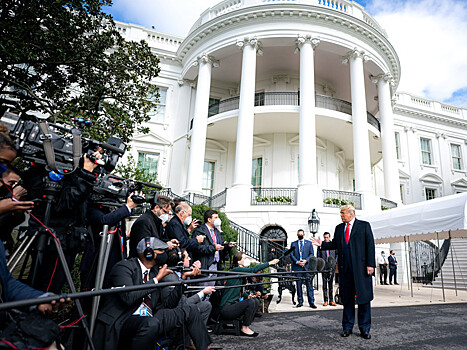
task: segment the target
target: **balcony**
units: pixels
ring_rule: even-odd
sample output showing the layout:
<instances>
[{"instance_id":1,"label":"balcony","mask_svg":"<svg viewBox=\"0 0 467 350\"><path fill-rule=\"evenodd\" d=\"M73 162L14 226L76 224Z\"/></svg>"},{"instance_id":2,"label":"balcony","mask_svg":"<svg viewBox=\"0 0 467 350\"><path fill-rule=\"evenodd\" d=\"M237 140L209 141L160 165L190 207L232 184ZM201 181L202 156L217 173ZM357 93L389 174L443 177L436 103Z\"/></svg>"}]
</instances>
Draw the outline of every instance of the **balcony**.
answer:
<instances>
[{"instance_id":1,"label":"balcony","mask_svg":"<svg viewBox=\"0 0 467 350\"><path fill-rule=\"evenodd\" d=\"M331 207L338 208L344 205L351 204L355 209L360 210L362 209L362 202L360 193L342 191L328 190L323 190L323 207Z\"/></svg>"},{"instance_id":2,"label":"balcony","mask_svg":"<svg viewBox=\"0 0 467 350\"><path fill-rule=\"evenodd\" d=\"M256 188L251 188L251 205L272 205L293 206L297 205L297 188L267 188L260 187Z\"/></svg>"},{"instance_id":3,"label":"balcony","mask_svg":"<svg viewBox=\"0 0 467 350\"><path fill-rule=\"evenodd\" d=\"M392 209L397 207L397 203L384 198L381 198L381 209L383 210Z\"/></svg>"},{"instance_id":4,"label":"balcony","mask_svg":"<svg viewBox=\"0 0 467 350\"><path fill-rule=\"evenodd\" d=\"M300 106L300 96L299 92L264 92L255 94L255 106ZM352 115L352 103L328 96L322 95L315 95L316 107L340 112L345 114ZM238 109L239 107L239 95L228 99L219 101L209 105L208 116L209 117L225 112ZM367 122L379 131L380 131L380 122L371 113L367 112Z\"/></svg>"}]
</instances>

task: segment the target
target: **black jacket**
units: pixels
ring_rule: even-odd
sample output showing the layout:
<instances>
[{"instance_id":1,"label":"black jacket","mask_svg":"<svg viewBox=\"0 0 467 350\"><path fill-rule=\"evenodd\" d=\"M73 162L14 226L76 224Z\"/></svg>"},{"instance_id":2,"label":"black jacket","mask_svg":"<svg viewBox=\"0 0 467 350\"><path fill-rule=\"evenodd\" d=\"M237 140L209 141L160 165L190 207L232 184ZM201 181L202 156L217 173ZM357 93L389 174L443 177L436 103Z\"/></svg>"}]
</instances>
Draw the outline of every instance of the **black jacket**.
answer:
<instances>
[{"instance_id":1,"label":"black jacket","mask_svg":"<svg viewBox=\"0 0 467 350\"><path fill-rule=\"evenodd\" d=\"M208 269L213 263L216 250L215 246L210 233L205 223L197 227L193 233L193 237L195 238L200 235L205 235L206 237L203 242L199 244L198 248L193 254L193 261L199 260L201 263L201 269ZM222 237L220 231L215 228L214 227L214 231L216 235L217 244L223 245L224 249L219 251L219 255L220 259L217 268L218 270L222 269L222 263L227 252L232 249L229 246L229 242L224 242Z\"/></svg>"},{"instance_id":2,"label":"black jacket","mask_svg":"<svg viewBox=\"0 0 467 350\"><path fill-rule=\"evenodd\" d=\"M165 229L165 233L169 239L177 239L179 242L181 248L185 248L188 252L192 258L194 252L198 250L199 244L196 238L190 238L189 233L177 215L174 216L167 225Z\"/></svg>"},{"instance_id":3,"label":"black jacket","mask_svg":"<svg viewBox=\"0 0 467 350\"><path fill-rule=\"evenodd\" d=\"M103 349L117 349L120 332L125 322L140 306L144 296L148 294L148 290L143 291L126 292L110 295L104 298L102 306L99 311L96 321L96 326L93 338L96 350ZM115 287L143 285L141 266L137 258L130 259L121 261L114 266L111 272L110 277L111 285ZM161 292L159 288L155 288L151 295L151 300L153 305L159 305L164 308L175 308L178 304L182 295L180 288L174 288L172 292L163 299L161 297ZM145 283L150 283L154 284L153 278L157 275L157 268L153 268L150 273L150 280Z\"/></svg>"},{"instance_id":4,"label":"black jacket","mask_svg":"<svg viewBox=\"0 0 467 350\"><path fill-rule=\"evenodd\" d=\"M163 228L162 225L162 221L151 211L146 211L134 222L131 228L130 237L129 247L130 249L129 253L129 257L137 257L136 248L137 244L143 239L147 237L155 237L162 240L162 236L161 238ZM171 221L174 221L174 217Z\"/></svg>"}]
</instances>

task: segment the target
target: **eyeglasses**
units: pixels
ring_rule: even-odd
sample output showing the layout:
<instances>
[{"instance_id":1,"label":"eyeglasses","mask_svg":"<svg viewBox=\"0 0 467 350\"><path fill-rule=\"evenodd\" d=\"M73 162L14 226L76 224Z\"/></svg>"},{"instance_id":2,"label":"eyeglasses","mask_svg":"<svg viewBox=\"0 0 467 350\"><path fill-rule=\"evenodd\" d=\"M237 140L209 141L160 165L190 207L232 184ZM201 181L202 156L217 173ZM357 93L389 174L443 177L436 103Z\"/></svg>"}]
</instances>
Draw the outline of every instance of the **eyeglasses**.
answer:
<instances>
[{"instance_id":1,"label":"eyeglasses","mask_svg":"<svg viewBox=\"0 0 467 350\"><path fill-rule=\"evenodd\" d=\"M165 214L172 215L172 214L171 210L166 210L164 207L162 210Z\"/></svg>"}]
</instances>

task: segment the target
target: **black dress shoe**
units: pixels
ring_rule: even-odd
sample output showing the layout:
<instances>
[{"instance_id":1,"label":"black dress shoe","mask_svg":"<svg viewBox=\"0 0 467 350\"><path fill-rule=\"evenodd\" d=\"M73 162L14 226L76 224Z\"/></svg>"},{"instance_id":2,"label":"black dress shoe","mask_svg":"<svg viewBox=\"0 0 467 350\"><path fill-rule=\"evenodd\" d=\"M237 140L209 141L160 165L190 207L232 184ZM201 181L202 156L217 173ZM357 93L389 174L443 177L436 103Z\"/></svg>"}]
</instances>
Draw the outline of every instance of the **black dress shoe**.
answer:
<instances>
[{"instance_id":1,"label":"black dress shoe","mask_svg":"<svg viewBox=\"0 0 467 350\"><path fill-rule=\"evenodd\" d=\"M388 283L384 283L384 285L388 285Z\"/></svg>"},{"instance_id":2,"label":"black dress shoe","mask_svg":"<svg viewBox=\"0 0 467 350\"><path fill-rule=\"evenodd\" d=\"M362 331L361 336L363 339L367 339L367 340L371 339L371 336L369 332L363 332Z\"/></svg>"},{"instance_id":3,"label":"black dress shoe","mask_svg":"<svg viewBox=\"0 0 467 350\"><path fill-rule=\"evenodd\" d=\"M350 336L351 333L352 335L352 329L344 329L341 335L342 337L346 337Z\"/></svg>"},{"instance_id":4,"label":"black dress shoe","mask_svg":"<svg viewBox=\"0 0 467 350\"><path fill-rule=\"evenodd\" d=\"M315 309L317 309L317 307L313 302L311 305L310 303L310 308Z\"/></svg>"},{"instance_id":5,"label":"black dress shoe","mask_svg":"<svg viewBox=\"0 0 467 350\"><path fill-rule=\"evenodd\" d=\"M399 285L399 283L394 283L395 285Z\"/></svg>"},{"instance_id":6,"label":"black dress shoe","mask_svg":"<svg viewBox=\"0 0 467 350\"><path fill-rule=\"evenodd\" d=\"M241 336L250 337L256 337L260 334L256 332L255 332L251 334L248 334L240 330L240 334Z\"/></svg>"},{"instance_id":7,"label":"black dress shoe","mask_svg":"<svg viewBox=\"0 0 467 350\"><path fill-rule=\"evenodd\" d=\"M388 283L391 285L392 285L392 282Z\"/></svg>"},{"instance_id":8,"label":"black dress shoe","mask_svg":"<svg viewBox=\"0 0 467 350\"><path fill-rule=\"evenodd\" d=\"M296 306L296 308L302 307L303 305L303 303L298 303Z\"/></svg>"}]
</instances>

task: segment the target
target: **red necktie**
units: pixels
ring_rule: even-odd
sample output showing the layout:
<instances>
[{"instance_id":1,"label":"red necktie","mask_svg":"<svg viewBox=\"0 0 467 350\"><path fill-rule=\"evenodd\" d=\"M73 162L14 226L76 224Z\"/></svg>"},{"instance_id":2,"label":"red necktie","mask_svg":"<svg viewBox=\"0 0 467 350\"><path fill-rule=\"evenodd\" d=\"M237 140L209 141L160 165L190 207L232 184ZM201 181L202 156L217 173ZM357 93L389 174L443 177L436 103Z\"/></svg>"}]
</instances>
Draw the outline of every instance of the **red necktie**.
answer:
<instances>
[{"instance_id":1,"label":"red necktie","mask_svg":"<svg viewBox=\"0 0 467 350\"><path fill-rule=\"evenodd\" d=\"M349 244L350 230L350 225L348 222L347 225L345 232L345 236L347 245Z\"/></svg>"}]
</instances>

